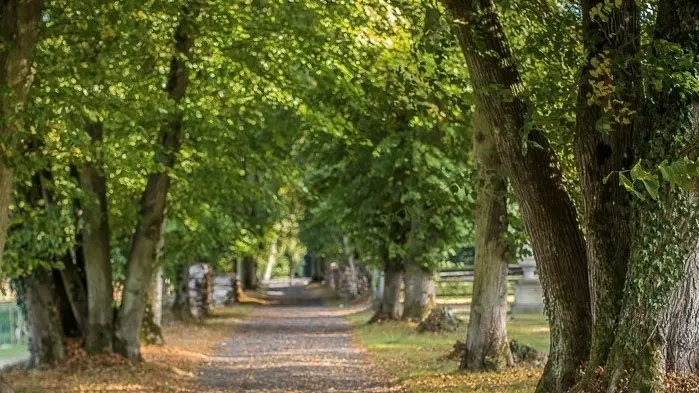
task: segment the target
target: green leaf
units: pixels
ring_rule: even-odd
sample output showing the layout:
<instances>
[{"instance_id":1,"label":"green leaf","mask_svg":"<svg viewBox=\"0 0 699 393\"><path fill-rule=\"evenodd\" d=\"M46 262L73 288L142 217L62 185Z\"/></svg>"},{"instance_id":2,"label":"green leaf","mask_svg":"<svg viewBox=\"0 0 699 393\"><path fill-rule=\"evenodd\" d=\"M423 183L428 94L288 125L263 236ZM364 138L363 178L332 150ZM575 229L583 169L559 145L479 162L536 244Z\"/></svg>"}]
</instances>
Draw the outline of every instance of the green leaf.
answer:
<instances>
[{"instance_id":1,"label":"green leaf","mask_svg":"<svg viewBox=\"0 0 699 393\"><path fill-rule=\"evenodd\" d=\"M639 160L634 166L631 170L630 175L631 173L631 177L634 181L647 179L655 177L651 174L651 173L643 169L641 162L641 160Z\"/></svg>"},{"instance_id":2,"label":"green leaf","mask_svg":"<svg viewBox=\"0 0 699 393\"><path fill-rule=\"evenodd\" d=\"M635 191L634 188L633 183L627 176L620 172L619 173L620 185L623 185L627 191Z\"/></svg>"},{"instance_id":3,"label":"green leaf","mask_svg":"<svg viewBox=\"0 0 699 393\"><path fill-rule=\"evenodd\" d=\"M659 187L659 182L656 177L653 177L649 179L643 179L642 181L647 191L650 195L652 199L656 200L658 199Z\"/></svg>"},{"instance_id":4,"label":"green leaf","mask_svg":"<svg viewBox=\"0 0 699 393\"><path fill-rule=\"evenodd\" d=\"M666 181L671 182L674 176L672 168L666 164L665 160L664 162L659 165L658 168L660 171L663 177Z\"/></svg>"}]
</instances>

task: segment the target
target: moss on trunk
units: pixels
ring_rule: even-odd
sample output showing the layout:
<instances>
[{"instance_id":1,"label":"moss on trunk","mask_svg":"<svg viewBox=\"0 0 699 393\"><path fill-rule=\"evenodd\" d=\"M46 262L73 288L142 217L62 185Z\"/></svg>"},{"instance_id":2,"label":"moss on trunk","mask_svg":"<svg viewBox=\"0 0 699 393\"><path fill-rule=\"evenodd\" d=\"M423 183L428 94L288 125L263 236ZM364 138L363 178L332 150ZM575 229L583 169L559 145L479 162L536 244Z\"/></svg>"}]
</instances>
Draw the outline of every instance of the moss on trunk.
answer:
<instances>
[{"instance_id":1,"label":"moss on trunk","mask_svg":"<svg viewBox=\"0 0 699 393\"><path fill-rule=\"evenodd\" d=\"M506 236L508 227L507 214L507 183L502 173L502 166L486 114L482 104L477 101L474 113L474 151L476 159L477 183L474 284L466 346L461 365L461 369L476 370L500 370L512 364L512 358L507 341L506 323L507 307L507 279L508 269Z\"/></svg>"}]
</instances>

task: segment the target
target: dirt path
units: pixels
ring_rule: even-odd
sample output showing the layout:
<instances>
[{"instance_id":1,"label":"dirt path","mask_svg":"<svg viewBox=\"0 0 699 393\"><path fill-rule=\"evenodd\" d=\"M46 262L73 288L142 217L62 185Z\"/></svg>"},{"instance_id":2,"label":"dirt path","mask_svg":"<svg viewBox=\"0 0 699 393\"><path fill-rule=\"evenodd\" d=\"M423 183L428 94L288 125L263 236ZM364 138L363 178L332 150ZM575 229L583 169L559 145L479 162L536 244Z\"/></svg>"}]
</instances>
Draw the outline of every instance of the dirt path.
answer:
<instances>
[{"instance_id":1,"label":"dirt path","mask_svg":"<svg viewBox=\"0 0 699 393\"><path fill-rule=\"evenodd\" d=\"M247 392L251 393L308 392L393 392L398 391L371 365L364 352L352 342L349 323L339 312L323 306L321 299L315 298L302 286L273 288L268 291L270 299L281 303L273 306L261 306L255 309L247 319L236 326L230 339L222 344L218 356L199 373L199 392Z\"/></svg>"}]
</instances>

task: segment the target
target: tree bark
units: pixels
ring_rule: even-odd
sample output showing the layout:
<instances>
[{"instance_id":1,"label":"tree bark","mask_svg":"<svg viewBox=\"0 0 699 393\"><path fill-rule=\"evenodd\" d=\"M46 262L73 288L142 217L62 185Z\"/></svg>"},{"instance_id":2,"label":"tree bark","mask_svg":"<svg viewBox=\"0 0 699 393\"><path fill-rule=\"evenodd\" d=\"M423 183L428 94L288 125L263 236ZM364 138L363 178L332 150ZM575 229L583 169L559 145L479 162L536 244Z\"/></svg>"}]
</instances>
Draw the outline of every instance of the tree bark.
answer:
<instances>
[{"instance_id":1,"label":"tree bark","mask_svg":"<svg viewBox=\"0 0 699 393\"><path fill-rule=\"evenodd\" d=\"M189 284L190 278L189 269L189 265L183 264L180 268L180 273L178 280L174 303L172 307L175 318L181 321L190 322L196 319L192 313L189 292Z\"/></svg>"},{"instance_id":2,"label":"tree bark","mask_svg":"<svg viewBox=\"0 0 699 393\"><path fill-rule=\"evenodd\" d=\"M72 337L84 337L87 320L87 301L84 283L79 273L75 267L65 264L63 269L59 271L54 271L55 275L57 292L59 292L60 303L65 302L67 311L60 313L63 324L63 330L66 335Z\"/></svg>"},{"instance_id":3,"label":"tree bark","mask_svg":"<svg viewBox=\"0 0 699 393\"><path fill-rule=\"evenodd\" d=\"M24 305L29 333L30 367L61 361L64 357L63 333L55 301L55 290L53 286L53 277L49 271L39 270L21 279L24 292Z\"/></svg>"},{"instance_id":4,"label":"tree bark","mask_svg":"<svg viewBox=\"0 0 699 393\"><path fill-rule=\"evenodd\" d=\"M698 371L697 354L699 349L695 332L699 331L697 287L698 274L696 256L699 233L696 223L697 199L697 183L691 192L673 189L662 183L657 201L634 200L633 243L623 290L624 295L617 328L605 368L605 376L608 390L615 390L622 384L631 392L662 392L665 371ZM649 90L645 102L638 109L643 121L634 140L634 148L638 158L651 168L659 163L697 155L696 149L699 132L697 125L699 101L695 94L686 94L683 87L670 85L658 90ZM683 54L695 58L699 50L699 4L692 0L662 0L659 5L653 43L667 49L668 42L681 49ZM652 47L654 56L666 56L664 50ZM676 73L673 68L668 73Z\"/></svg>"},{"instance_id":5,"label":"tree bark","mask_svg":"<svg viewBox=\"0 0 699 393\"><path fill-rule=\"evenodd\" d=\"M254 256L250 255L245 255L243 258L243 288L246 290L253 290L257 289L258 285L257 270L257 264Z\"/></svg>"},{"instance_id":6,"label":"tree bark","mask_svg":"<svg viewBox=\"0 0 699 393\"><path fill-rule=\"evenodd\" d=\"M405 295L402 318L406 320L416 321L420 321L425 318L436 304L436 286L433 271L429 271L419 266L415 266L411 264L406 268L405 277Z\"/></svg>"},{"instance_id":7,"label":"tree bark","mask_svg":"<svg viewBox=\"0 0 699 393\"><path fill-rule=\"evenodd\" d=\"M158 250L157 246L161 238L162 224L165 216L167 197L171 180L168 171L172 169L181 145L184 115L181 108L172 113L160 130L159 147L163 150L156 155L156 160L164 167L164 171L150 174L140 204L139 221L132 239L122 300L117 316L118 320L115 336L115 350L127 358L141 359L139 336L147 300L147 294ZM178 105L184 97L189 83L189 68L187 64L191 56L194 40L194 36L199 7L199 1L192 1L182 9L180 22L175 32L175 52L172 58L166 91L170 99Z\"/></svg>"},{"instance_id":8,"label":"tree bark","mask_svg":"<svg viewBox=\"0 0 699 393\"><path fill-rule=\"evenodd\" d=\"M358 277L356 265L355 260L355 251L351 244L349 235L343 235L343 245L345 254L347 258L348 268L349 266L350 276L347 284L347 292L351 299L357 298L359 295L358 281Z\"/></svg>"},{"instance_id":9,"label":"tree bark","mask_svg":"<svg viewBox=\"0 0 699 393\"><path fill-rule=\"evenodd\" d=\"M64 267L60 272L60 277L72 310L72 313L79 327L82 334L84 335L86 330L88 314L87 298L87 294L85 286L85 282L84 273L73 258L70 252L65 254L63 261Z\"/></svg>"},{"instance_id":10,"label":"tree bark","mask_svg":"<svg viewBox=\"0 0 699 393\"><path fill-rule=\"evenodd\" d=\"M372 323L388 320L397 320L401 319L402 311L401 303L400 299L404 268L402 262L395 260L388 260L384 268L385 278L385 287L384 294L377 310L369 322Z\"/></svg>"},{"instance_id":11,"label":"tree bark","mask_svg":"<svg viewBox=\"0 0 699 393\"><path fill-rule=\"evenodd\" d=\"M661 354L660 367L668 372L679 373L699 373L699 243L696 244L695 250L686 260L683 267L683 280L674 291L671 296L670 301L662 321L663 333L665 340L665 347Z\"/></svg>"},{"instance_id":12,"label":"tree bark","mask_svg":"<svg viewBox=\"0 0 699 393\"><path fill-rule=\"evenodd\" d=\"M43 0L7 0L0 3L0 40L3 44L0 48L0 83L10 89L10 93L4 92L0 97L0 135L6 136L15 133L19 125L17 119L17 113L22 108L33 79L32 68L34 52L38 37L39 26L43 7ZM13 173L3 158L0 162L0 265L2 261L2 253L6 241L9 218L9 207L12 196ZM2 157L7 157L6 151L13 148L5 146L0 152Z\"/></svg>"},{"instance_id":13,"label":"tree bark","mask_svg":"<svg viewBox=\"0 0 699 393\"><path fill-rule=\"evenodd\" d=\"M476 370L500 370L512 364L512 359L506 333L508 269L506 234L508 229L507 194L507 183L502 173L502 166L488 120L481 104L477 101L473 115L474 135L474 152L477 175L477 192L475 226L475 264L474 283L465 353L461 365L461 369Z\"/></svg>"},{"instance_id":14,"label":"tree bark","mask_svg":"<svg viewBox=\"0 0 699 393\"><path fill-rule=\"evenodd\" d=\"M312 272L311 281L314 282L322 282L324 277L324 270L325 264L323 259L314 255L311 255Z\"/></svg>"},{"instance_id":15,"label":"tree bark","mask_svg":"<svg viewBox=\"0 0 699 393\"><path fill-rule=\"evenodd\" d=\"M271 281L273 270L276 264L278 255L278 237L275 238L270 245L268 256L267 264L265 270L264 276L263 277L263 281L267 282Z\"/></svg>"},{"instance_id":16,"label":"tree bark","mask_svg":"<svg viewBox=\"0 0 699 393\"><path fill-rule=\"evenodd\" d=\"M51 273L53 281L54 295L54 301L60 322L61 322L61 327L64 337L78 338L77 337L82 338L82 331L80 327L80 324L76 318L74 311L66 290L64 287L60 272L54 269Z\"/></svg>"},{"instance_id":17,"label":"tree bark","mask_svg":"<svg viewBox=\"0 0 699 393\"><path fill-rule=\"evenodd\" d=\"M155 272L151 285L150 291L149 298L151 302L151 309L153 313L153 322L159 326L162 326L163 322L163 307L162 309L163 301L164 278L164 274L162 266L159 266Z\"/></svg>"},{"instance_id":18,"label":"tree bark","mask_svg":"<svg viewBox=\"0 0 699 393\"><path fill-rule=\"evenodd\" d=\"M547 364L536 392L559 392L567 390L575 383L579 367L588 359L589 351L591 318L585 242L577 220L577 213L562 181L562 174L553 149L546 138L539 130L533 129L524 137L521 133L525 128L526 103L523 97L524 89L497 12L492 0L446 0L447 6L457 19L456 32L463 51L477 98L483 105L494 131L497 148L502 158L505 172L512 183L538 263L551 331L551 345Z\"/></svg>"},{"instance_id":19,"label":"tree bark","mask_svg":"<svg viewBox=\"0 0 699 393\"><path fill-rule=\"evenodd\" d=\"M623 0L621 7L613 7L605 21L590 16L590 10L600 4L604 4L604 0L582 1L584 44L587 58L580 77L577 109L575 153L583 197L593 322L590 360L588 365L591 372L605 363L617 329L627 265L630 255L633 235L628 226L633 214L631 204L633 195L615 181L604 182L605 177L612 173L630 169L634 162L633 144L635 121L631 116L624 121L613 121L610 107L615 106L613 110L618 111L623 107L636 108L640 99L638 75L634 57L639 47L637 30L638 12L635 0ZM601 96L595 89L595 82L614 87L614 93L607 96ZM598 71L595 64L606 59L612 62L608 75ZM600 129L600 125L605 123L608 129Z\"/></svg>"},{"instance_id":20,"label":"tree bark","mask_svg":"<svg viewBox=\"0 0 699 393\"><path fill-rule=\"evenodd\" d=\"M290 266L289 273L289 284L292 285L293 283L293 279L295 276L296 267L296 263L292 254L292 253L287 250L285 253L285 257L286 255L288 262L289 260L289 268Z\"/></svg>"},{"instance_id":21,"label":"tree bark","mask_svg":"<svg viewBox=\"0 0 699 393\"><path fill-rule=\"evenodd\" d=\"M79 179L82 189L91 197L89 202L83 206L85 223L82 233L86 278L87 276L88 320L85 337L85 349L90 353L112 353L113 327L113 293L110 240L110 232L109 228L106 178L100 166L102 161L99 152L103 139L103 123L89 122L86 126L86 130L90 137L97 154L84 164L79 173Z\"/></svg>"}]
</instances>

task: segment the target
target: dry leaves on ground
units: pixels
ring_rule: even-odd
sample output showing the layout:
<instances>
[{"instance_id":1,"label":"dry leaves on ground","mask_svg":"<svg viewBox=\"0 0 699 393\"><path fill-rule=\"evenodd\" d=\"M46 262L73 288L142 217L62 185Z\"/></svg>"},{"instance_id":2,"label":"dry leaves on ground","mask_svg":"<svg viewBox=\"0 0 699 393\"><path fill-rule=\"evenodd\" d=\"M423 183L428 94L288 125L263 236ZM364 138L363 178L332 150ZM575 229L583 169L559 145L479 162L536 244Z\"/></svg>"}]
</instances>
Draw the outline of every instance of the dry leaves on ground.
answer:
<instances>
[{"instance_id":1,"label":"dry leaves on ground","mask_svg":"<svg viewBox=\"0 0 699 393\"><path fill-rule=\"evenodd\" d=\"M163 328L166 344L161 346L151 346L143 348L144 362L132 362L115 355L89 356L79 347L78 343L69 343L68 359L59 365L27 371L16 371L8 373L4 376L18 393L75 393L79 392L110 393L126 393L130 392L147 393L188 393L194 391L197 373L200 366L215 353L216 345L231 334L231 327L245 316L251 309L251 305L239 305L231 308L215 310L210 319L199 325L187 325L179 324Z\"/></svg>"}]
</instances>

